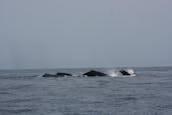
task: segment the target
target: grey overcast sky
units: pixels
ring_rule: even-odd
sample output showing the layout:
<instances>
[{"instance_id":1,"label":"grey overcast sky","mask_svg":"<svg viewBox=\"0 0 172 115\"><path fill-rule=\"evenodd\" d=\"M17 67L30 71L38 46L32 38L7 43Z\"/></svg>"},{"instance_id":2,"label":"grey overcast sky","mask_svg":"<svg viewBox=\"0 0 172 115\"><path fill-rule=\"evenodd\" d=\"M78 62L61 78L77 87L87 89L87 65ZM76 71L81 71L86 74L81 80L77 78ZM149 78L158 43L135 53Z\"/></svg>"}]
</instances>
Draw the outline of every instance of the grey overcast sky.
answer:
<instances>
[{"instance_id":1,"label":"grey overcast sky","mask_svg":"<svg viewBox=\"0 0 172 115\"><path fill-rule=\"evenodd\" d=\"M0 0L0 69L15 69L38 68L57 68L100 67L112 67L135 66L172 66L172 0Z\"/></svg>"}]
</instances>

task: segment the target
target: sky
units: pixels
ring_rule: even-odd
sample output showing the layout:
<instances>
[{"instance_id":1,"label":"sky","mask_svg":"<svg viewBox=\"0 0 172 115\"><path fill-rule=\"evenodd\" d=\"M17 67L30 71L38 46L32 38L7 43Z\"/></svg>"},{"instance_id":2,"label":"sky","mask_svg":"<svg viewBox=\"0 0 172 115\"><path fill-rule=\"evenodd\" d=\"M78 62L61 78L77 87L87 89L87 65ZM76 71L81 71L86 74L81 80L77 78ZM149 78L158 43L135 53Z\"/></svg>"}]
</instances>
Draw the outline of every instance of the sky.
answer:
<instances>
[{"instance_id":1,"label":"sky","mask_svg":"<svg viewBox=\"0 0 172 115\"><path fill-rule=\"evenodd\" d=\"M172 66L172 0L0 0L0 69L19 69L42 68L69 68L92 67L132 67L134 66L139 67L150 66L148 67L157 66Z\"/></svg>"}]
</instances>

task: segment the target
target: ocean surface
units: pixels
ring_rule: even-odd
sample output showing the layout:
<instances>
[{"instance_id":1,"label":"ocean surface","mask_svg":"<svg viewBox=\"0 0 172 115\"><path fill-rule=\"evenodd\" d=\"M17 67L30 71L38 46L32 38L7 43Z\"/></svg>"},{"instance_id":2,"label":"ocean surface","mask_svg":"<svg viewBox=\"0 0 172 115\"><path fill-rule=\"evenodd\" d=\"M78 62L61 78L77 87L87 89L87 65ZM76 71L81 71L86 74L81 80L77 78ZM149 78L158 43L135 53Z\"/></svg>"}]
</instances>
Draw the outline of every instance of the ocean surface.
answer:
<instances>
[{"instance_id":1,"label":"ocean surface","mask_svg":"<svg viewBox=\"0 0 172 115\"><path fill-rule=\"evenodd\" d=\"M71 77L49 78L44 78L39 76L45 73L67 72L75 74L81 74L90 70L91 69L73 69L31 70L0 70L0 115L172 115L172 67L159 67L153 68L133 68L138 76L132 77ZM105 71L109 71L109 69L95 69L103 72Z\"/></svg>"}]
</instances>

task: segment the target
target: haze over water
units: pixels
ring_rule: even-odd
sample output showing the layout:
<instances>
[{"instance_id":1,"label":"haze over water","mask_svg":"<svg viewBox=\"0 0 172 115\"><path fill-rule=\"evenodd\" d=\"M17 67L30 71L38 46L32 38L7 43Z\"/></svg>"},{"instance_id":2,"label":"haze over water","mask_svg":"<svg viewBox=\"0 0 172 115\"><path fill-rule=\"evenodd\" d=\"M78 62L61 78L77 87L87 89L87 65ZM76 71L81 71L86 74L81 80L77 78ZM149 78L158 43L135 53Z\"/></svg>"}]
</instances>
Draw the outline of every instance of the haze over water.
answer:
<instances>
[{"instance_id":1,"label":"haze over water","mask_svg":"<svg viewBox=\"0 0 172 115\"><path fill-rule=\"evenodd\" d=\"M15 69L38 68L69 68L92 67L112 67L135 66L171 66L172 60L172 54L170 50L172 47L171 42L172 44L172 12L172 1L170 0L94 0L48 0L4 0L0 0L0 54L1 52L0 61L0 69Z\"/></svg>"}]
</instances>

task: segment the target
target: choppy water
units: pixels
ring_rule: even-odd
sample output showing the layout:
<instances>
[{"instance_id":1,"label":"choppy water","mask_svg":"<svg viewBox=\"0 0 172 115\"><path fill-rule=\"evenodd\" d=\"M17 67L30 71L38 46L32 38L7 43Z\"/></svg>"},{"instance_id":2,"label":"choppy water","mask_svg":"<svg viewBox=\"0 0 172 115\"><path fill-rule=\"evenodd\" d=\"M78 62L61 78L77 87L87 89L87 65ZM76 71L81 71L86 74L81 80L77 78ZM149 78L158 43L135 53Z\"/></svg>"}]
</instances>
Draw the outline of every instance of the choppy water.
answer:
<instances>
[{"instance_id":1,"label":"choppy water","mask_svg":"<svg viewBox=\"0 0 172 115\"><path fill-rule=\"evenodd\" d=\"M107 77L98 77L94 78L82 77L75 77L53 78L48 78L36 77L46 72L51 73L55 72L60 71L75 73L81 73L87 71L86 69L54 70L0 70L0 115L172 115L172 68L165 68L135 68L137 75L136 77L124 77L126 78L119 77L115 78Z\"/></svg>"}]
</instances>

